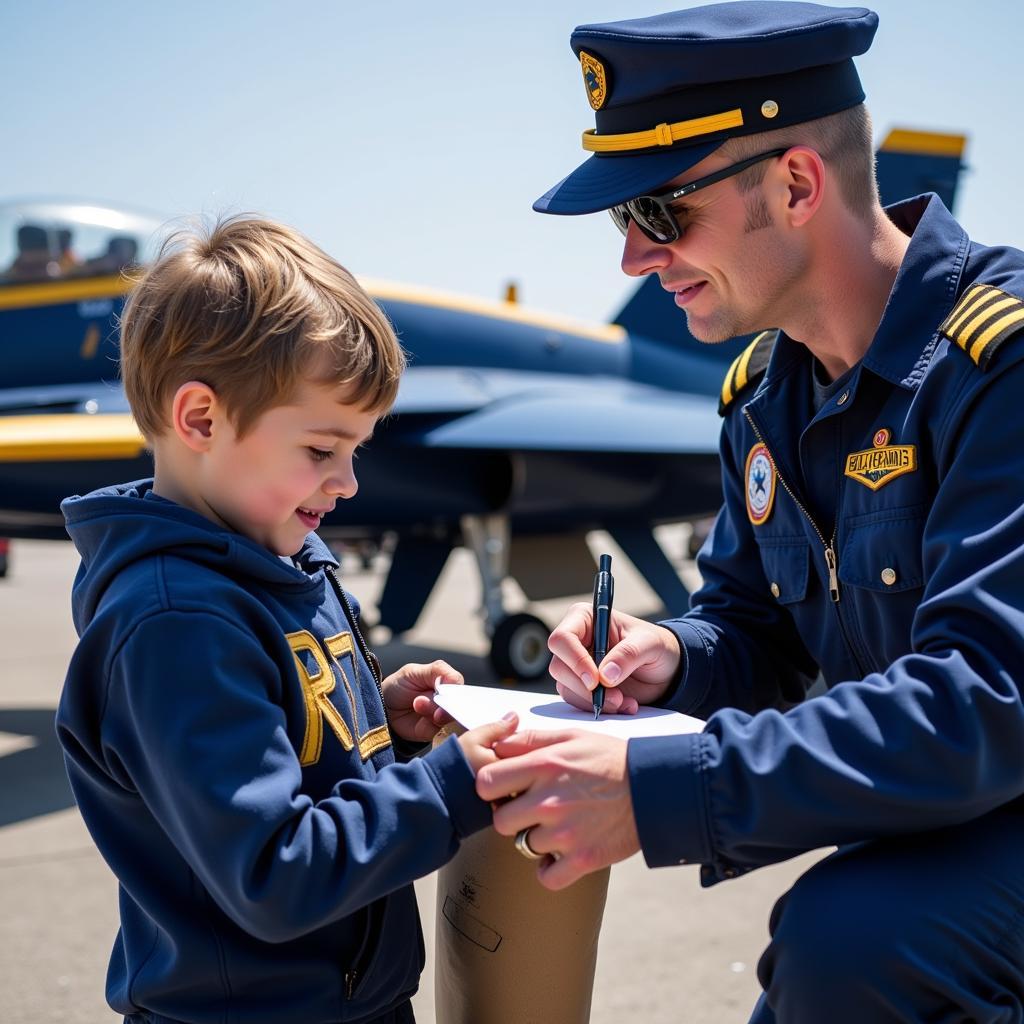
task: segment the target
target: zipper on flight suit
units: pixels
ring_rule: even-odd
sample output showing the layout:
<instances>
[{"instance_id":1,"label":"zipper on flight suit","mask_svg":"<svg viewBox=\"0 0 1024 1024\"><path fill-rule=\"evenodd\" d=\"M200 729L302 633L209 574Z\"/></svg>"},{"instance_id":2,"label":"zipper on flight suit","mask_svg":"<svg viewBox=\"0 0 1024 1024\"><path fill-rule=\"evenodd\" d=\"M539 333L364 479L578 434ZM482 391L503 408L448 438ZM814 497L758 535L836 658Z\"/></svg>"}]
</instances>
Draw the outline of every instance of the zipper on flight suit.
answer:
<instances>
[{"instance_id":1,"label":"zipper on flight suit","mask_svg":"<svg viewBox=\"0 0 1024 1024\"><path fill-rule=\"evenodd\" d=\"M825 561L828 572L830 598L833 603L838 603L840 599L837 564L835 545L838 517L833 529L831 540L826 542L824 535L813 518L802 503L789 486L779 471L776 463L760 431L748 410L744 408L744 413L758 440L767 451L778 480L810 524L820 540L824 550Z\"/></svg>"},{"instance_id":2,"label":"zipper on flight suit","mask_svg":"<svg viewBox=\"0 0 1024 1024\"><path fill-rule=\"evenodd\" d=\"M826 541L824 535L814 519L782 476L764 438L749 411L744 407L743 412L759 442L765 447L779 482L812 527L822 544L828 575L829 595L835 608L840 634L862 677L868 673L859 655L849 636L839 607L840 597L838 577L838 563L835 547L838 523L838 508L830 542Z\"/></svg>"},{"instance_id":3,"label":"zipper on flight suit","mask_svg":"<svg viewBox=\"0 0 1024 1024\"><path fill-rule=\"evenodd\" d=\"M794 494L793 489L785 480L780 472L768 444L748 410L744 409L743 414L754 432L754 436L763 444L780 483L788 496L792 498L817 535L825 554L825 566L828 570L828 595L836 608L836 620L839 624L839 632L862 678L868 674L860 659L857 649L850 641L839 605L839 560L836 556L836 536L839 529L839 505L836 506L836 521L833 525L833 534L830 541L826 541L813 516L806 509L803 502Z\"/></svg>"}]
</instances>

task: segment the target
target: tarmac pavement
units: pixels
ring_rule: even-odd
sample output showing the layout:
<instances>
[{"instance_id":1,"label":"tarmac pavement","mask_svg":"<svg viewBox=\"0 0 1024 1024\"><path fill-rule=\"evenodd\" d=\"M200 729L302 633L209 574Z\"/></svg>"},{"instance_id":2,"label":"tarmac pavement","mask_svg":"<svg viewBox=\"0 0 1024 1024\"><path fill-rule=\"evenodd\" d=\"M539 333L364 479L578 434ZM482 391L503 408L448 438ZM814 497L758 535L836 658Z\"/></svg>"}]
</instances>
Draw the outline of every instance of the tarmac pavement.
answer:
<instances>
[{"instance_id":1,"label":"tarmac pavement","mask_svg":"<svg viewBox=\"0 0 1024 1024\"><path fill-rule=\"evenodd\" d=\"M74 805L53 730L53 715L75 639L68 596L78 561L70 544L39 542L13 542L10 578L0 581L0 991L4 995L0 1019L7 1024L114 1024L117 1020L103 997L106 963L117 926L116 882L94 848ZM650 1024L726 1024L745 1021L757 997L756 962L767 940L767 921L773 902L821 854L811 854L702 891L695 867L648 870L639 855L613 868L601 938L591 1024L635 1021ZM474 610L479 604L479 584L468 552L455 553L417 628L402 639L376 647L386 672L404 663L444 657L465 674L468 683L497 684L485 655L487 644ZM435 878L431 876L417 884L429 960L415 1004L419 1024L434 1023L432 972ZM641 615L657 615L656 599L623 559L616 559L616 606ZM345 559L345 584L361 599L369 619L383 580L380 572L364 572L355 559ZM530 608L553 625L565 602L550 602ZM590 542L614 553L616 548L599 533ZM665 541L681 552L683 537L666 533ZM514 584L509 584L509 604L522 603ZM688 565L683 572L692 586L694 569Z\"/></svg>"}]
</instances>

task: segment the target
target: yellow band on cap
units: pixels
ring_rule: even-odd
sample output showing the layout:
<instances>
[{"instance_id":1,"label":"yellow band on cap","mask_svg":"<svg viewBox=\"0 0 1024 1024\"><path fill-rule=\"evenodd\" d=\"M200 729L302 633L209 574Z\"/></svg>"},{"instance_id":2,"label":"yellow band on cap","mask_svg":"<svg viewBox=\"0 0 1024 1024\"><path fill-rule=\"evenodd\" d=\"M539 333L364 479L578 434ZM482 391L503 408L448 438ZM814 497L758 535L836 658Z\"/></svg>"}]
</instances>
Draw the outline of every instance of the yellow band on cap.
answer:
<instances>
[{"instance_id":1,"label":"yellow band on cap","mask_svg":"<svg viewBox=\"0 0 1024 1024\"><path fill-rule=\"evenodd\" d=\"M593 152L618 152L662 146L669 146L680 140L742 126L744 122L741 109L737 108L723 113L676 122L671 124L663 123L650 130L630 133L597 136L595 128L583 132L582 143L584 149Z\"/></svg>"}]
</instances>

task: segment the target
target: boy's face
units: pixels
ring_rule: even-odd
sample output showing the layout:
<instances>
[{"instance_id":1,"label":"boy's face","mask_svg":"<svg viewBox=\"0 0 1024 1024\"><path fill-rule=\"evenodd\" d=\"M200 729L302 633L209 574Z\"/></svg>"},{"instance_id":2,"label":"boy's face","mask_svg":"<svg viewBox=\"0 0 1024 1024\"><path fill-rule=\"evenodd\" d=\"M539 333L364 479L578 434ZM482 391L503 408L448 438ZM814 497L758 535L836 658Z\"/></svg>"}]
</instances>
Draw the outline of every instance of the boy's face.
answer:
<instances>
[{"instance_id":1,"label":"boy's face","mask_svg":"<svg viewBox=\"0 0 1024 1024\"><path fill-rule=\"evenodd\" d=\"M214 432L200 469L199 495L206 508L199 510L280 555L291 556L300 549L307 533L317 528L323 515L332 510L339 498L350 498L358 491L353 465L356 449L370 438L378 415L345 403L345 388L305 382L300 384L290 404L272 408L262 414L241 440L225 418Z\"/></svg>"}]
</instances>

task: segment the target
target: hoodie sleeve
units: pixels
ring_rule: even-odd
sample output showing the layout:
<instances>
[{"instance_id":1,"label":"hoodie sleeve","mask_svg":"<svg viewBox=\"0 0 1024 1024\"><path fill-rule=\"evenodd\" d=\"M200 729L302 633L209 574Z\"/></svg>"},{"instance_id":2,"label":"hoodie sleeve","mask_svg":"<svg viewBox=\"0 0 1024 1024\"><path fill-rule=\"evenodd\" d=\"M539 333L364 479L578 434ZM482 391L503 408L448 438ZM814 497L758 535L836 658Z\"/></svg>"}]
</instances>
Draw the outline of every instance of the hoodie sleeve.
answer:
<instances>
[{"instance_id":1,"label":"hoodie sleeve","mask_svg":"<svg viewBox=\"0 0 1024 1024\"><path fill-rule=\"evenodd\" d=\"M454 738L413 763L386 766L371 779L340 780L329 797L315 803L303 792L300 765L288 735L283 711L273 697L280 688L280 669L251 634L217 613L163 611L138 623L112 662L102 729L105 755L112 774L139 795L187 863L226 914L248 932L266 941L283 942L329 923L438 868L453 855L461 839L491 822L490 808L475 795L473 773Z\"/></svg>"}]
</instances>

